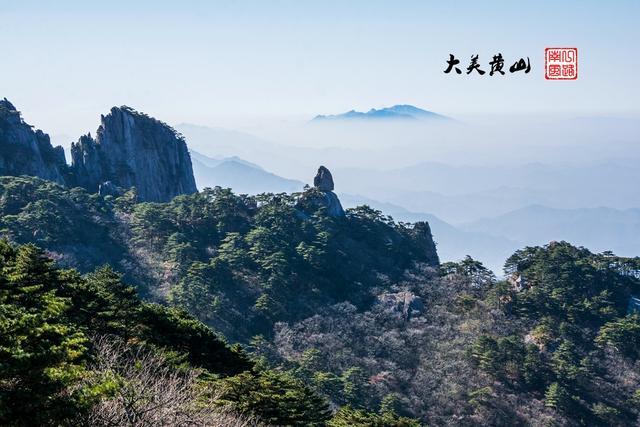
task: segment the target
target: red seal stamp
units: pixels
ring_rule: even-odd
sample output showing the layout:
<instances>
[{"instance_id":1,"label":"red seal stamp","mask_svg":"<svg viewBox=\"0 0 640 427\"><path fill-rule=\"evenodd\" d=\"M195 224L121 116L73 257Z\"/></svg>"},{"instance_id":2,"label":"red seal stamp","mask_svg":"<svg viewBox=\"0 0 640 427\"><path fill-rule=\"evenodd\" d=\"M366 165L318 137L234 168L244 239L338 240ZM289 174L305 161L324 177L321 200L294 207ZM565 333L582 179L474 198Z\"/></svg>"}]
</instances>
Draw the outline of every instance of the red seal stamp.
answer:
<instances>
[{"instance_id":1,"label":"red seal stamp","mask_svg":"<svg viewBox=\"0 0 640 427\"><path fill-rule=\"evenodd\" d=\"M578 53L577 48L545 48L545 78L548 80L576 80L578 76Z\"/></svg>"}]
</instances>

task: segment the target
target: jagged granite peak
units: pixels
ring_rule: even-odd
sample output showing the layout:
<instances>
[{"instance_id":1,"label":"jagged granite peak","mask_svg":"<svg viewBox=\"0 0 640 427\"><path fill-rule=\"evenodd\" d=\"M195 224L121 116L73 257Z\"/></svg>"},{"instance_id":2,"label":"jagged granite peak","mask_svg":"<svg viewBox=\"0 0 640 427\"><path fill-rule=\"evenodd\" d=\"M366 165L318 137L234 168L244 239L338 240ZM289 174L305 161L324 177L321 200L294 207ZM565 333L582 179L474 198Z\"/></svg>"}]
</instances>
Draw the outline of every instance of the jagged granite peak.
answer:
<instances>
[{"instance_id":1,"label":"jagged granite peak","mask_svg":"<svg viewBox=\"0 0 640 427\"><path fill-rule=\"evenodd\" d=\"M184 138L170 126L145 114L126 106L112 108L109 114L101 116L101 123L97 131L95 139L89 134L83 136L71 146L72 168L76 184L92 192L98 192L100 186L108 182L108 189L136 187L139 200L143 201L160 202L168 201L177 195L197 193L190 155Z\"/></svg>"},{"instance_id":2,"label":"jagged granite peak","mask_svg":"<svg viewBox=\"0 0 640 427\"><path fill-rule=\"evenodd\" d=\"M35 176L62 184L67 184L68 168L66 164L63 147L52 147L49 136L40 130L34 130L32 126L23 121L21 113L5 98L0 101L0 175L28 175Z\"/></svg>"},{"instance_id":3,"label":"jagged granite peak","mask_svg":"<svg viewBox=\"0 0 640 427\"><path fill-rule=\"evenodd\" d=\"M336 194L333 192L334 184L332 176L329 170L321 165L314 179L314 187L309 188L303 192L297 204L297 208L306 215L312 214L322 209L328 216L335 217L340 217L346 215Z\"/></svg>"},{"instance_id":4,"label":"jagged granite peak","mask_svg":"<svg viewBox=\"0 0 640 427\"><path fill-rule=\"evenodd\" d=\"M322 191L334 191L334 184L332 176L329 170L324 166L320 166L314 179L314 186Z\"/></svg>"}]
</instances>

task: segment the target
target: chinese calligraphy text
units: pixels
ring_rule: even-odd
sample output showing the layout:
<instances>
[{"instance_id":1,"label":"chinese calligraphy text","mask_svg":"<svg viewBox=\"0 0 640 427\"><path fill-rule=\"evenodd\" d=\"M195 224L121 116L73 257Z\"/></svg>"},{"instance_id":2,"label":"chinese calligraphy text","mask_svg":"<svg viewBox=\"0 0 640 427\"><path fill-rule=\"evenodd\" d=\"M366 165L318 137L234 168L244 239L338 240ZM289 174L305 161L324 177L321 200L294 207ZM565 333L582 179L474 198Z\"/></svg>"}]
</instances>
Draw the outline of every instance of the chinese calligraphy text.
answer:
<instances>
[{"instance_id":1,"label":"chinese calligraphy text","mask_svg":"<svg viewBox=\"0 0 640 427\"><path fill-rule=\"evenodd\" d=\"M505 60L500 52L492 57L494 58L487 64L490 68L489 76L498 75L505 75L504 67ZM509 68L509 72L513 73L521 71L528 74L531 70L531 67L529 57L525 58L527 59L521 58L513 63ZM470 74L475 71L480 76L484 75L486 71L482 69L478 54L471 56L469 64L466 70L466 74ZM462 74L462 71L457 67L460 63L460 60L455 58L454 54L450 54L448 60L446 61L447 67L443 72L449 75L454 69L457 74Z\"/></svg>"}]
</instances>

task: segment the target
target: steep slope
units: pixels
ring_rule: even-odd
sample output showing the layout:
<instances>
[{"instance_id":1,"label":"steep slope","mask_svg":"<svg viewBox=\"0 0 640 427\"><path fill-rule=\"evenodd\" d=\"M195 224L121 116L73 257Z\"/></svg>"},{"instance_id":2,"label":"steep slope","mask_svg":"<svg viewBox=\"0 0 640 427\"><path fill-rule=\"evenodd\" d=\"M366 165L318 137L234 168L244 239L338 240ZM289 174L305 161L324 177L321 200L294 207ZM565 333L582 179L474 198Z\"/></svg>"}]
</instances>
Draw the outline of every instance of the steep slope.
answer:
<instances>
[{"instance_id":1,"label":"steep slope","mask_svg":"<svg viewBox=\"0 0 640 427\"><path fill-rule=\"evenodd\" d=\"M190 158L185 141L175 130L163 123L128 107L112 108L109 114L101 117L101 123L95 139L89 134L82 137L71 148L73 173L76 184L92 192L97 192L106 182L108 187L136 188L140 200L158 202L167 201L178 195L195 193L197 191Z\"/></svg>"},{"instance_id":2,"label":"steep slope","mask_svg":"<svg viewBox=\"0 0 640 427\"><path fill-rule=\"evenodd\" d=\"M33 130L31 125L24 122L19 111L6 99L0 101L0 175L28 175L35 176L62 184L67 182L67 166L65 160L63 148L59 146L54 148L51 144L49 136L40 130Z\"/></svg>"}]
</instances>

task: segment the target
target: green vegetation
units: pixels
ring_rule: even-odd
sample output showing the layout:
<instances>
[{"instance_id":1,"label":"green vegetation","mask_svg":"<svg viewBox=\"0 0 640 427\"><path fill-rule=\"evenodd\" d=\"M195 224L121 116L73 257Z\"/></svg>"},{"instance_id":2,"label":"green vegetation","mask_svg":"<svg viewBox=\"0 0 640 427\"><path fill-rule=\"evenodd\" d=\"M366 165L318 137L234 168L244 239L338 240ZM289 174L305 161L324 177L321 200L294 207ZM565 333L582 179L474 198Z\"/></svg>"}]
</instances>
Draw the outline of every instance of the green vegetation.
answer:
<instances>
[{"instance_id":1,"label":"green vegetation","mask_svg":"<svg viewBox=\"0 0 640 427\"><path fill-rule=\"evenodd\" d=\"M415 238L411 229L383 220L379 212L364 208L342 222L317 215L305 220L295 210L295 198L284 195L249 198L221 189L207 190L199 194L175 198L170 204L135 203L135 190L118 199L97 197L78 189L68 190L38 178L4 177L0 179L0 227L4 235L21 247L1 241L2 267L0 274L0 423L53 425L77 423L78 419L92 419L94 424L113 422L131 408L115 405L129 395L149 396L144 384L159 384L153 390L169 390L176 381L189 391L192 400L218 411L213 415L256 416L262 422L291 425L323 425L333 416L326 397L307 385L291 371L270 368L262 362L256 363L237 345L231 346L187 311L212 325L219 325L236 338L253 336L256 332L268 334L277 319L307 315L318 305L351 296L363 301L371 298L368 289L380 283L374 263L381 263L386 274L401 274L403 267L420 255L420 238ZM363 275L344 266L344 250L364 250L358 258L350 261ZM375 227L386 234L384 238L369 238L362 228ZM169 277L167 291L161 291L154 282L161 273ZM144 373L165 372L143 382L135 366L147 367ZM360 237L330 238L353 226ZM179 410L191 416L203 415L186 403ZM137 295L164 300L168 305L142 302ZM114 418L101 418L98 413L115 413ZM136 284L137 290L122 283L129 280ZM64 266L77 266L82 273ZM42 245L46 251L26 242Z\"/></svg>"},{"instance_id":2,"label":"green vegetation","mask_svg":"<svg viewBox=\"0 0 640 427\"><path fill-rule=\"evenodd\" d=\"M200 424L243 425L390 426L441 425L632 425L640 413L640 314L628 310L630 297L640 295L640 260L600 254L562 242L519 250L505 263L506 280L501 280L472 257L439 266L427 224L400 224L365 206L349 210L344 217L328 217L321 206L301 208L298 194L237 195L218 187L163 203L137 203L134 189L119 198L97 196L29 177L0 177L0 231L7 240L0 241L0 424L27 425L118 425L144 414L180 425L179 413Z\"/></svg>"},{"instance_id":3,"label":"green vegetation","mask_svg":"<svg viewBox=\"0 0 640 427\"><path fill-rule=\"evenodd\" d=\"M118 225L112 204L95 195L91 195L80 189L66 189L54 183L31 177L0 177L0 231L13 241L20 243L34 243L62 257L63 264L75 266L84 272L90 271L102 264L118 265L124 256L125 250L123 244L116 236Z\"/></svg>"},{"instance_id":4,"label":"green vegetation","mask_svg":"<svg viewBox=\"0 0 640 427\"><path fill-rule=\"evenodd\" d=\"M231 339L247 341L256 334L270 335L274 322L307 317L324 305L348 299L361 307L371 302L371 290L400 275L415 262L437 260L428 229L400 224L365 206L350 210L345 218L329 218L321 212L303 212L296 208L297 195L269 194L252 197L234 194L228 189L206 189L198 194L177 197L168 203L135 203L135 190L117 199L89 195L81 189L66 190L55 184L35 178L21 177L1 177L0 182L0 228L9 239L18 243L34 242L49 251L62 265L75 267L84 273L106 263L123 273L126 280L135 285L142 297L169 302L187 310Z\"/></svg>"},{"instance_id":5,"label":"green vegetation","mask_svg":"<svg viewBox=\"0 0 640 427\"><path fill-rule=\"evenodd\" d=\"M122 284L119 276L106 266L85 277L72 270L58 270L41 250L31 244L13 248L5 241L0 241L0 364L0 423L28 424L32 422L42 425L68 421L89 407L96 396L97 390L88 390L78 386L83 378L90 374L92 353L92 338L101 335L116 336L136 346L167 349L175 353L176 361L184 359L215 374L226 376L246 371L252 367L248 359L239 349L231 348L210 330L183 312L139 301L133 289Z\"/></svg>"},{"instance_id":6,"label":"green vegetation","mask_svg":"<svg viewBox=\"0 0 640 427\"><path fill-rule=\"evenodd\" d=\"M121 282L121 277L107 266L83 277L73 270L57 269L40 249L32 245L14 247L0 240L0 390L0 423L15 425L51 425L70 424L91 414L94 407L109 408L106 402L118 396L123 388L122 396L139 393L144 396L140 378L133 378L130 372L147 367L144 384L155 381L170 391L165 383L178 378L189 369L198 368L199 387L204 390L193 398L204 399L207 393L217 395L210 405L239 413L255 415L264 422L289 425L322 425L332 417L326 400L289 373L257 365L237 346L230 347L210 329L181 310L142 302L137 297L134 290ZM118 363L106 370L96 360L117 358ZM167 377L158 377L158 365L146 365L150 360L159 360ZM133 353L131 361L133 367L128 367L122 359ZM116 340L117 345L111 347L107 340Z\"/></svg>"},{"instance_id":7,"label":"green vegetation","mask_svg":"<svg viewBox=\"0 0 640 427\"><path fill-rule=\"evenodd\" d=\"M640 316L636 313L625 317L612 320L601 327L598 335L595 340L598 345L605 348L610 347L615 349L626 356L635 360L640 356Z\"/></svg>"},{"instance_id":8,"label":"green vegetation","mask_svg":"<svg viewBox=\"0 0 640 427\"><path fill-rule=\"evenodd\" d=\"M393 412L383 412L379 414L373 413L368 413L362 410L353 409L349 406L345 406L340 409L332 420L327 424L331 427L367 426L374 427L386 427L390 426L399 427L418 427L421 425L415 420L399 416Z\"/></svg>"},{"instance_id":9,"label":"green vegetation","mask_svg":"<svg viewBox=\"0 0 640 427\"><path fill-rule=\"evenodd\" d=\"M479 369L517 389L522 389L543 396L545 405L580 423L590 424L615 425L629 423L636 415L637 408L632 404L634 389L628 389L619 378L626 376L633 382L634 374L628 371L639 355L640 333L640 322L637 314L626 314L629 298L640 291L640 259L620 258L610 253L594 254L583 248L577 248L565 242L553 242L544 247L529 247L517 252L506 261L505 270L510 276L510 282L496 284L487 299L500 308L517 326L513 334L500 337L484 335L478 338L467 354Z\"/></svg>"}]
</instances>

